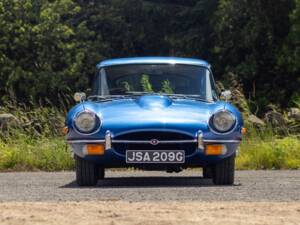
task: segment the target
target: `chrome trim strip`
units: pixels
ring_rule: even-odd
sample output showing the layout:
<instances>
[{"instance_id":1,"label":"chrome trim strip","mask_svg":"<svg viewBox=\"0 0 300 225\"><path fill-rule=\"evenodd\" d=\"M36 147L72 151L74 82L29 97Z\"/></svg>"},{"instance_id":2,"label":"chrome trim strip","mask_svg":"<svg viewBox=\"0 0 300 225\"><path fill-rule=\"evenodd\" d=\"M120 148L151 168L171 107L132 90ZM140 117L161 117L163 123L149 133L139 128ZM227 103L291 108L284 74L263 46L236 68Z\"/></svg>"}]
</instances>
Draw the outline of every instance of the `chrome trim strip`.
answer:
<instances>
[{"instance_id":1,"label":"chrome trim strip","mask_svg":"<svg viewBox=\"0 0 300 225\"><path fill-rule=\"evenodd\" d=\"M132 143L141 144L151 144L151 141L145 140L112 140L112 143L123 143L128 144ZM159 141L158 145L159 144L164 144L181 143L197 143L197 140L193 139L195 140L163 140Z\"/></svg>"},{"instance_id":2,"label":"chrome trim strip","mask_svg":"<svg viewBox=\"0 0 300 225\"><path fill-rule=\"evenodd\" d=\"M105 143L105 140L101 140L103 139L99 140L68 140L66 141L70 144L75 144L90 143Z\"/></svg>"},{"instance_id":3,"label":"chrome trim strip","mask_svg":"<svg viewBox=\"0 0 300 225\"><path fill-rule=\"evenodd\" d=\"M199 136L197 137L198 141L197 139L198 144L198 148L200 149L204 149L203 134L203 133L200 129L200 132L199 130L197 135Z\"/></svg>"},{"instance_id":4,"label":"chrome trim strip","mask_svg":"<svg viewBox=\"0 0 300 225\"><path fill-rule=\"evenodd\" d=\"M105 139L105 150L111 149L112 147L111 142L112 144L111 139L111 133L108 129L106 132Z\"/></svg>"},{"instance_id":5,"label":"chrome trim strip","mask_svg":"<svg viewBox=\"0 0 300 225\"><path fill-rule=\"evenodd\" d=\"M242 141L240 140L214 140L210 139L212 140L206 139L203 141L206 143L239 143Z\"/></svg>"},{"instance_id":6,"label":"chrome trim strip","mask_svg":"<svg viewBox=\"0 0 300 225\"><path fill-rule=\"evenodd\" d=\"M144 64L179 64L195 66L201 66L207 68L211 66L205 61L199 59L189 58L169 57L134 57L132 58L123 58L115 59L105 60L97 64L97 69L99 69L105 67L119 65L125 65Z\"/></svg>"},{"instance_id":7,"label":"chrome trim strip","mask_svg":"<svg viewBox=\"0 0 300 225\"><path fill-rule=\"evenodd\" d=\"M198 140L194 139L195 140L171 140L159 141L159 144L167 144L186 143L198 143ZM97 140L67 140L68 143L72 144L91 143L105 143L105 140L101 139ZM150 144L150 141L134 140L111 140L111 143L123 143L128 144L132 143L141 144ZM239 143L242 141L240 140L216 140L210 139L212 140L207 139L203 139L203 143Z\"/></svg>"}]
</instances>

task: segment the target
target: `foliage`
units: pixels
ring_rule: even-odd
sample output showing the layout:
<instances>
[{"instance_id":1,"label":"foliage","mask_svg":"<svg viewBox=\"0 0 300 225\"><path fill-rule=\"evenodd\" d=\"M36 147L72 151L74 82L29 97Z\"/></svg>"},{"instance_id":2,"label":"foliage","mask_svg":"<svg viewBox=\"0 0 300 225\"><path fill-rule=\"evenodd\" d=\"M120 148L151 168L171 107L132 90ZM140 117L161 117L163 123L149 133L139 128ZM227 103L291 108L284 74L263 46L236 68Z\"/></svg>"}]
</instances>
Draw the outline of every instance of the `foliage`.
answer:
<instances>
[{"instance_id":1,"label":"foliage","mask_svg":"<svg viewBox=\"0 0 300 225\"><path fill-rule=\"evenodd\" d=\"M222 67L217 70L221 72L224 70L231 71L238 75L244 86L244 90L251 100L255 101L259 109L259 113L263 112L267 110L267 105L271 102L285 106L287 105L289 97L295 92L300 90L296 87L300 83L294 82L296 73L291 72L287 75L286 68L287 65L282 66L278 65L278 60L282 55L282 48L289 33L291 24L289 16L292 12L294 5L294 0L279 1L265 0L267 1L257 0L248 1L240 0L221 0L215 16L215 24L214 28L217 35L217 41L213 51L219 55L217 65Z\"/></svg>"},{"instance_id":2,"label":"foliage","mask_svg":"<svg viewBox=\"0 0 300 225\"><path fill-rule=\"evenodd\" d=\"M261 114L265 112L269 103L284 107L288 106L290 97L299 93L300 77L299 68L299 52L300 0L294 0L191 0L187 1L125 0L99 1L59 0L55 1L45 0L24 0L20 1L0 0L0 94L2 102L13 99L27 104L32 101L45 104L45 99L59 106L58 95L69 95L77 91L84 91L91 86L92 77L95 73L95 65L104 58L155 55L196 57L206 59L212 63L217 78L226 81L228 72L232 72L237 75L243 86L243 93Z\"/></svg>"},{"instance_id":3,"label":"foliage","mask_svg":"<svg viewBox=\"0 0 300 225\"><path fill-rule=\"evenodd\" d=\"M300 110L300 95L295 95L294 97L293 95L292 101L293 105L299 108Z\"/></svg>"},{"instance_id":4,"label":"foliage","mask_svg":"<svg viewBox=\"0 0 300 225\"><path fill-rule=\"evenodd\" d=\"M19 127L11 127L7 130L1 129L0 136L0 171L15 170L19 171L32 170L40 170L49 171L68 170L72 169L74 163L71 157L70 149L62 135L62 129L64 126L64 113L53 106L51 107L37 107L37 105L31 105L31 107L24 105L15 105L13 103L5 107L0 107L0 113L9 113L14 115L18 119Z\"/></svg>"},{"instance_id":5,"label":"foliage","mask_svg":"<svg viewBox=\"0 0 300 225\"><path fill-rule=\"evenodd\" d=\"M74 163L71 157L70 149L63 138L47 138L33 139L29 136L20 134L14 136L14 138L8 139L7 138L5 142L0 140L0 171L11 170L17 171L32 170L57 171L62 170L68 170L73 169Z\"/></svg>"},{"instance_id":6,"label":"foliage","mask_svg":"<svg viewBox=\"0 0 300 225\"><path fill-rule=\"evenodd\" d=\"M150 82L149 76L144 74L145 75L142 75L141 79L140 83L141 81L141 85L142 87L144 92L152 93L153 91L152 86Z\"/></svg>"},{"instance_id":7,"label":"foliage","mask_svg":"<svg viewBox=\"0 0 300 225\"><path fill-rule=\"evenodd\" d=\"M299 0L295 0L295 7L291 13L290 15L291 27L289 33L283 46L282 55L279 57L278 62L279 60L279 65L287 69L290 73L295 74L294 79L295 77L297 81L296 84L299 84L300 80L300 76L299 72L300 66L299 61L300 63L300 45L299 47L300 39L300 6L300 2Z\"/></svg>"},{"instance_id":8,"label":"foliage","mask_svg":"<svg viewBox=\"0 0 300 225\"><path fill-rule=\"evenodd\" d=\"M43 100L47 97L53 101L57 98L57 93L68 93L70 84L77 86L78 79L81 78L80 69L83 65L82 62L83 54L77 47L75 30L71 27L68 20L77 14L81 9L70 0L56 1L48 1L44 0L40 1L26 0L20 1L0 0L0 51L0 94L4 94L3 101L7 99L16 97L18 101L22 101L29 102L31 95L35 101Z\"/></svg>"},{"instance_id":9,"label":"foliage","mask_svg":"<svg viewBox=\"0 0 300 225\"><path fill-rule=\"evenodd\" d=\"M130 84L126 81L122 82L122 84L123 88L127 91L131 91L132 88L131 88Z\"/></svg>"},{"instance_id":10,"label":"foliage","mask_svg":"<svg viewBox=\"0 0 300 225\"><path fill-rule=\"evenodd\" d=\"M174 92L172 88L169 80L165 80L162 82L162 86L161 91L163 93L169 94L173 94Z\"/></svg>"},{"instance_id":11,"label":"foliage","mask_svg":"<svg viewBox=\"0 0 300 225\"><path fill-rule=\"evenodd\" d=\"M280 137L277 135L272 127L261 128L259 129L253 127L249 127L248 132L241 144L239 152L237 159L237 168L240 169L293 169L300 169L300 136L294 136Z\"/></svg>"},{"instance_id":12,"label":"foliage","mask_svg":"<svg viewBox=\"0 0 300 225\"><path fill-rule=\"evenodd\" d=\"M16 133L22 133L23 135L35 138L48 137L60 136L62 133L62 128L64 127L64 123L66 111L58 110L55 106L49 107L39 107L36 105L27 106L23 104L18 105L14 105L14 102L4 107L0 107L0 114L4 113L8 113L13 115L17 118L19 125L16 130L14 127L6 131L1 129L0 135L0 139L5 140L10 136L12 136Z\"/></svg>"},{"instance_id":13,"label":"foliage","mask_svg":"<svg viewBox=\"0 0 300 225\"><path fill-rule=\"evenodd\" d=\"M270 140L260 139L261 138L248 139L243 142L240 148L240 153L237 159L237 168L240 169L300 169L300 140L296 138L291 137L287 137L282 139L277 139L275 138Z\"/></svg>"}]
</instances>

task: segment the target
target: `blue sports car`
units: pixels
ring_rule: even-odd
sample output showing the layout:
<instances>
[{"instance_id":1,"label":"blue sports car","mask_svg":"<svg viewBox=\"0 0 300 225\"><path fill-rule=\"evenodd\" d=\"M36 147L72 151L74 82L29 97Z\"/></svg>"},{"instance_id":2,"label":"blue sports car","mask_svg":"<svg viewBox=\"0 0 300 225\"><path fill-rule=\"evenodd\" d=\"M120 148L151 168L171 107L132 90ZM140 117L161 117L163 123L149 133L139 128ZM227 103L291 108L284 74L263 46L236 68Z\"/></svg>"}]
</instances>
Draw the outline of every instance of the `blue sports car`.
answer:
<instances>
[{"instance_id":1,"label":"blue sports car","mask_svg":"<svg viewBox=\"0 0 300 225\"><path fill-rule=\"evenodd\" d=\"M214 184L221 185L229 185L234 183L235 155L244 131L241 113L232 105L227 102L219 100L220 95L227 97L231 94L227 91L221 93L217 92L210 65L204 61L196 59L167 57L141 57L139 58L130 58L106 60L97 65L97 70L91 95L87 97L84 93L76 93L75 98L81 102L71 109L67 115L66 124L67 141L71 146L75 159L77 184L81 186L91 186L96 185L99 179L105 179L105 168L120 168L131 167L146 170L161 170L169 172L179 172L186 168L197 167L202 167L204 177L213 179Z\"/></svg>"}]
</instances>

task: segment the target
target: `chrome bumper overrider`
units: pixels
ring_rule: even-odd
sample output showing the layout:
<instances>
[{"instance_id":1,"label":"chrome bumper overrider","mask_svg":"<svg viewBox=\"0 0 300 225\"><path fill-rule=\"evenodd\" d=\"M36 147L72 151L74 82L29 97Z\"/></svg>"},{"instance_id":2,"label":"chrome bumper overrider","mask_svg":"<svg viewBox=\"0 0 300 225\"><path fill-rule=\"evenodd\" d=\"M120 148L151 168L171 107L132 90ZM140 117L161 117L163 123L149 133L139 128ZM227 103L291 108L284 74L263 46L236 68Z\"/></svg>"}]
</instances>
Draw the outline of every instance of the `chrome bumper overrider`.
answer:
<instances>
[{"instance_id":1,"label":"chrome bumper overrider","mask_svg":"<svg viewBox=\"0 0 300 225\"><path fill-rule=\"evenodd\" d=\"M114 140L112 139L112 135L110 131L106 131L105 139L90 140L86 139L76 140L68 140L69 145L70 144L88 144L88 143L92 144L94 143L105 144L105 149L111 149L113 143L135 144L151 144L151 140ZM197 147L200 149L204 149L205 142L206 143L240 143L240 140L219 140L207 139L203 139L203 134L200 130L197 135L197 139L189 140L161 140L160 139L159 144L172 144L193 143L197 143Z\"/></svg>"}]
</instances>

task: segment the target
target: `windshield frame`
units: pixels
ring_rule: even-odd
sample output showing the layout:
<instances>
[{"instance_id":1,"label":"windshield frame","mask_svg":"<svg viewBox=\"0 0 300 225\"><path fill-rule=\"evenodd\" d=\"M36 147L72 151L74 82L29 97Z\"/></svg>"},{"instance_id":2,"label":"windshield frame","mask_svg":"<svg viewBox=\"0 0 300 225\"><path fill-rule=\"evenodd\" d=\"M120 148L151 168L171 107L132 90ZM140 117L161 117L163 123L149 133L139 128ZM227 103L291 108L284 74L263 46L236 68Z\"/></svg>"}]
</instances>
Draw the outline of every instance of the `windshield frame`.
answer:
<instances>
[{"instance_id":1,"label":"windshield frame","mask_svg":"<svg viewBox=\"0 0 300 225\"><path fill-rule=\"evenodd\" d=\"M140 66L141 65L173 65L171 64L166 64L152 63L150 64L130 64L107 66L98 68L93 83L93 90L92 95L105 97L106 96L119 96L117 95L111 95L106 91L108 90L107 85L107 81L106 76L107 78L106 68L109 68L123 66L129 65L133 66L134 65ZM206 98L205 100L209 102L213 102L218 100L218 93L216 87L215 81L210 67L194 65L184 64L175 64L178 65L182 65L194 67L200 67L206 70L205 76L206 74ZM169 94L159 93L150 93L149 91L149 94L162 95L167 95ZM187 98L190 95L186 95ZM148 93L144 93L145 95ZM175 96L178 94L174 94Z\"/></svg>"}]
</instances>

